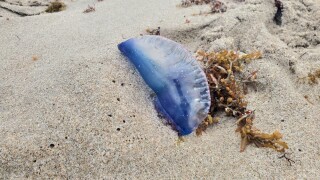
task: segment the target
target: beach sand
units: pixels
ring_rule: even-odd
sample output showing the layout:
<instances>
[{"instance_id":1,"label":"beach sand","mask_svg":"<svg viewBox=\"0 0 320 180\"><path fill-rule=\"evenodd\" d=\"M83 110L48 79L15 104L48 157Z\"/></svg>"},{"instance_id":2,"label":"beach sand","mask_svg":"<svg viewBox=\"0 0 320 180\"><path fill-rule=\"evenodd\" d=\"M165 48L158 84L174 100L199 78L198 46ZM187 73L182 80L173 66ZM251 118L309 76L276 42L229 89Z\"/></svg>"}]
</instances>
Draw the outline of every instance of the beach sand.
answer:
<instances>
[{"instance_id":1,"label":"beach sand","mask_svg":"<svg viewBox=\"0 0 320 180\"><path fill-rule=\"evenodd\" d=\"M209 6L177 7L181 0L105 0L101 2L93 1L65 1L67 7L64 11L23 17L4 8L0 8L0 157L0 179L28 178L33 179L53 178L60 179L193 179L198 178L215 179L319 179L320 169L320 86L298 81L320 67L320 4L318 0L282 1L284 5L283 22L281 27L272 22L276 9L272 0L223 1L228 7L227 12L207 15L193 16L191 14L207 11ZM284 140L289 144L288 156L296 162L291 165L278 153L271 149L248 146L244 152L240 153L240 134L235 132L236 127L235 119L221 116L222 120L199 137L193 133L185 138L186 142L178 143L177 133L159 119L151 98L152 92L146 85L133 66L118 51L117 44L131 37L137 37L147 29L161 27L161 35L181 43L193 52L199 49L216 51L226 49L248 52L259 50L263 53L263 58L255 61L246 66L245 72L258 71L259 85L256 92L250 88L247 97L249 108L255 110L256 115L255 126L265 132L272 132L277 129L284 135ZM15 9L33 15L46 9L22 4L21 9ZM96 7L94 12L82 13L89 5ZM17 6L2 1L0 7ZM37 1L45 3L49 1Z\"/></svg>"}]
</instances>

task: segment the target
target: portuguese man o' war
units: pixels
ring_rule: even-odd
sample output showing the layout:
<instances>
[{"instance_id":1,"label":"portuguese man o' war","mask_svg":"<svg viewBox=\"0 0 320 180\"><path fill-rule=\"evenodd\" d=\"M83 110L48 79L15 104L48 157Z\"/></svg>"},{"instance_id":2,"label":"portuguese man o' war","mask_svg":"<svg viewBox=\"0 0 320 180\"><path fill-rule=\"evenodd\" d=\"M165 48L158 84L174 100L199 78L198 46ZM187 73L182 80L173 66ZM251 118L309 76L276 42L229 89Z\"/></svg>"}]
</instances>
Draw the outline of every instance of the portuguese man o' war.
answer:
<instances>
[{"instance_id":1,"label":"portuguese man o' war","mask_svg":"<svg viewBox=\"0 0 320 180\"><path fill-rule=\"evenodd\" d=\"M118 49L133 63L148 86L155 92L157 97L155 101L157 109L165 116L168 121L172 123L180 135L186 135L192 133L207 116L210 107L211 101L209 88L206 76L198 63L191 53L181 45L169 39L159 36L146 35L136 38L132 38L123 42L118 45Z\"/></svg>"}]
</instances>

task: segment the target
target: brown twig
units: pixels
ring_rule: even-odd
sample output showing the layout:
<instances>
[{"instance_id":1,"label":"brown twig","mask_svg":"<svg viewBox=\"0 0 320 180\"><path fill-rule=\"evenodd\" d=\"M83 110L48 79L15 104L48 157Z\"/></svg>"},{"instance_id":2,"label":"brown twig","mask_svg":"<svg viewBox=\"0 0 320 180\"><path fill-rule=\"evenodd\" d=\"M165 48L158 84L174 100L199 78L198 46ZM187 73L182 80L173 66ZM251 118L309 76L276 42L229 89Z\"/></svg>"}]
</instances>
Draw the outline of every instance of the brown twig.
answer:
<instances>
[{"instance_id":1,"label":"brown twig","mask_svg":"<svg viewBox=\"0 0 320 180\"><path fill-rule=\"evenodd\" d=\"M83 13L89 13L95 11L95 5L92 6L88 5L87 9L84 10Z\"/></svg>"},{"instance_id":2,"label":"brown twig","mask_svg":"<svg viewBox=\"0 0 320 180\"><path fill-rule=\"evenodd\" d=\"M287 158L288 153L282 153L284 154L280 156L277 158L282 159L282 158L286 159L290 166L292 166L292 163L295 163L295 161L288 157Z\"/></svg>"}]
</instances>

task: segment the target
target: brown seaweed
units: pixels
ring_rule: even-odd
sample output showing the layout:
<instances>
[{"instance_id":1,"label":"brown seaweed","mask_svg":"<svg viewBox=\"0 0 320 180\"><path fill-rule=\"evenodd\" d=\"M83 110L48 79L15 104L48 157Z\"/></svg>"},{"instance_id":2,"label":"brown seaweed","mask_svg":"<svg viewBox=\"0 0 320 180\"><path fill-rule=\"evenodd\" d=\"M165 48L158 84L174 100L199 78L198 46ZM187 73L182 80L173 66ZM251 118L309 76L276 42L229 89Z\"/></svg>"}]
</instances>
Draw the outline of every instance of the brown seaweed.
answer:
<instances>
[{"instance_id":1,"label":"brown seaweed","mask_svg":"<svg viewBox=\"0 0 320 180\"><path fill-rule=\"evenodd\" d=\"M273 19L276 24L280 26L281 24L282 26L282 18L283 8L284 10L283 5L283 3L279 0L275 0L275 5L277 9L277 10Z\"/></svg>"},{"instance_id":2,"label":"brown seaweed","mask_svg":"<svg viewBox=\"0 0 320 180\"><path fill-rule=\"evenodd\" d=\"M310 86L311 85L314 85L320 83L318 82L320 78L320 68L318 69L317 69L313 72L309 72L307 76L305 77L299 78L298 81L302 83L304 83L308 82Z\"/></svg>"},{"instance_id":3,"label":"brown seaweed","mask_svg":"<svg viewBox=\"0 0 320 180\"><path fill-rule=\"evenodd\" d=\"M209 86L212 99L211 105L212 104L208 117L201 123L196 131L196 135L201 135L208 127L220 121L215 115L219 111L224 111L227 116L231 116L236 118L237 127L236 132L239 132L241 136L240 152L244 151L248 144L254 144L258 147L267 147L283 153L289 146L282 139L282 134L278 131L274 131L273 133L269 134L261 132L261 131L252 125L255 118L254 111L247 109L247 102L244 97L245 94L241 84L256 81L258 70L251 73L244 79L240 79L239 77L242 72L245 63L251 62L251 60L261 58L262 55L260 51L247 54L242 54L232 51L223 50L219 52L211 52L197 51L197 59L205 65L204 70L208 79Z\"/></svg>"},{"instance_id":4,"label":"brown seaweed","mask_svg":"<svg viewBox=\"0 0 320 180\"><path fill-rule=\"evenodd\" d=\"M160 27L159 27L155 29L147 28L146 31L149 35L160 35Z\"/></svg>"},{"instance_id":5,"label":"brown seaweed","mask_svg":"<svg viewBox=\"0 0 320 180\"><path fill-rule=\"evenodd\" d=\"M226 12L227 8L227 7L223 2L216 0L183 0L180 5L182 7L188 7L193 5L197 5L208 4L210 7L210 12L206 13L201 13L198 15L206 14L217 13Z\"/></svg>"},{"instance_id":6,"label":"brown seaweed","mask_svg":"<svg viewBox=\"0 0 320 180\"><path fill-rule=\"evenodd\" d=\"M58 12L64 10L65 10L66 6L63 2L59 1L53 1L55 2L51 2L47 9L45 11L49 13Z\"/></svg>"}]
</instances>

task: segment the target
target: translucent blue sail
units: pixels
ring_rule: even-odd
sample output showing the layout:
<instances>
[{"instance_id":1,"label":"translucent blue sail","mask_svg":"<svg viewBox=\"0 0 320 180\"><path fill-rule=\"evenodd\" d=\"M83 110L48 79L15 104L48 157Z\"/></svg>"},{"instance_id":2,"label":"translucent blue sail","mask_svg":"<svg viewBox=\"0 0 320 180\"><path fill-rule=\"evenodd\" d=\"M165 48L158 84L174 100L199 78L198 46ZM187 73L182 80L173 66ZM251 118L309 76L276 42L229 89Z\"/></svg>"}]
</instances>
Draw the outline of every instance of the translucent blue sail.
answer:
<instances>
[{"instance_id":1,"label":"translucent blue sail","mask_svg":"<svg viewBox=\"0 0 320 180\"><path fill-rule=\"evenodd\" d=\"M156 104L158 109L175 127L180 135L186 135L192 133L208 114L211 102L209 89L206 76L196 60L192 56L190 52L181 45L173 41L160 36L143 36L136 38L132 38L119 44L118 47L121 52L133 63L146 83L157 95Z\"/></svg>"}]
</instances>

